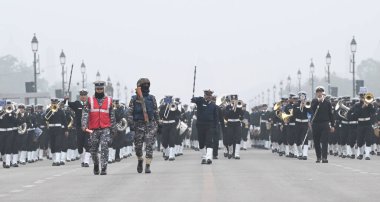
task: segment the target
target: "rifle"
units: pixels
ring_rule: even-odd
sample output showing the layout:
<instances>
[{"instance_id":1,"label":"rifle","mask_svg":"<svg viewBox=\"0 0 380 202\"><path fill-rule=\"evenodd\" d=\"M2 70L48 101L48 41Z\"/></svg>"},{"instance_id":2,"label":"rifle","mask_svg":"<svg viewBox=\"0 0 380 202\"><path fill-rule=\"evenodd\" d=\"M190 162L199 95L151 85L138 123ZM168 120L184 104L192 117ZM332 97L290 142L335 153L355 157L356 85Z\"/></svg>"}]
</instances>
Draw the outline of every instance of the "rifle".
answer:
<instances>
[{"instance_id":1,"label":"rifle","mask_svg":"<svg viewBox=\"0 0 380 202\"><path fill-rule=\"evenodd\" d=\"M143 95L141 89L141 87L137 87L136 90L137 98L137 102L139 102L142 106L144 118L144 121L147 123L149 123L149 118L146 107Z\"/></svg>"},{"instance_id":2,"label":"rifle","mask_svg":"<svg viewBox=\"0 0 380 202\"><path fill-rule=\"evenodd\" d=\"M69 81L67 94L65 95L69 96L71 84L72 73L73 69L73 63L71 67L71 68ZM65 105L66 109L68 105L68 100L66 100Z\"/></svg>"}]
</instances>

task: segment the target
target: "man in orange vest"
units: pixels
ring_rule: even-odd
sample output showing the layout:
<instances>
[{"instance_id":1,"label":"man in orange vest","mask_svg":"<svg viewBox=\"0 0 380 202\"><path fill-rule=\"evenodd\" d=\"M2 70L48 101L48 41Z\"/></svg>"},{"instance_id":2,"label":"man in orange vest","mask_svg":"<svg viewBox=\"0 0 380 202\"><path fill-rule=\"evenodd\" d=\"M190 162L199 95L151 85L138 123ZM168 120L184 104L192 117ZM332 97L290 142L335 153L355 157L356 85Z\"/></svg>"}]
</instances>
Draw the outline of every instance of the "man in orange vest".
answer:
<instances>
[{"instance_id":1,"label":"man in orange vest","mask_svg":"<svg viewBox=\"0 0 380 202\"><path fill-rule=\"evenodd\" d=\"M112 139L111 134L111 130L116 133L115 117L114 112L112 108L112 99L104 94L105 82L103 81L94 81L95 87L95 95L89 98L86 106L84 107L82 117L82 129L90 134L90 150L91 154L94 164L94 174L99 176L99 164L98 149L100 144L101 150L101 157L100 161L101 165L101 170L100 175L107 175L107 162L109 153L109 149L108 149L111 144Z\"/></svg>"}]
</instances>

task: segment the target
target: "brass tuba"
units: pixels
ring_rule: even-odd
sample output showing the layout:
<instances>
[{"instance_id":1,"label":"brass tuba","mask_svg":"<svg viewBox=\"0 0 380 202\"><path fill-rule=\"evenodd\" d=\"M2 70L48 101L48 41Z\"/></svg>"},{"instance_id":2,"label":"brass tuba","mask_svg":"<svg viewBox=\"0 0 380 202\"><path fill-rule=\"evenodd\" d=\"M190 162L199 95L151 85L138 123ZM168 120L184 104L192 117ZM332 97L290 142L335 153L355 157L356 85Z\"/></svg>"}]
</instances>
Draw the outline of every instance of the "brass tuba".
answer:
<instances>
[{"instance_id":1,"label":"brass tuba","mask_svg":"<svg viewBox=\"0 0 380 202\"><path fill-rule=\"evenodd\" d=\"M116 126L118 131L122 131L126 130L127 126L128 128L127 120L124 118L122 118L117 124L116 122Z\"/></svg>"},{"instance_id":2,"label":"brass tuba","mask_svg":"<svg viewBox=\"0 0 380 202\"><path fill-rule=\"evenodd\" d=\"M350 108L344 105L343 100L339 100L335 107L335 111L337 111L337 114L342 118L346 120L348 120L348 119L347 115L349 110L350 110Z\"/></svg>"},{"instance_id":3,"label":"brass tuba","mask_svg":"<svg viewBox=\"0 0 380 202\"><path fill-rule=\"evenodd\" d=\"M21 135L26 133L27 129L27 125L25 122L21 124L18 128L18 133L21 134Z\"/></svg>"},{"instance_id":4,"label":"brass tuba","mask_svg":"<svg viewBox=\"0 0 380 202\"><path fill-rule=\"evenodd\" d=\"M236 109L239 108L241 109L243 106L243 101L241 100L234 100L233 103L233 109L235 113L236 111Z\"/></svg>"},{"instance_id":5,"label":"brass tuba","mask_svg":"<svg viewBox=\"0 0 380 202\"><path fill-rule=\"evenodd\" d=\"M0 119L3 119L4 116L8 114L12 113L13 109L12 105L6 105L8 106L4 109L6 110L2 109L0 113L1 115L0 114Z\"/></svg>"}]
</instances>

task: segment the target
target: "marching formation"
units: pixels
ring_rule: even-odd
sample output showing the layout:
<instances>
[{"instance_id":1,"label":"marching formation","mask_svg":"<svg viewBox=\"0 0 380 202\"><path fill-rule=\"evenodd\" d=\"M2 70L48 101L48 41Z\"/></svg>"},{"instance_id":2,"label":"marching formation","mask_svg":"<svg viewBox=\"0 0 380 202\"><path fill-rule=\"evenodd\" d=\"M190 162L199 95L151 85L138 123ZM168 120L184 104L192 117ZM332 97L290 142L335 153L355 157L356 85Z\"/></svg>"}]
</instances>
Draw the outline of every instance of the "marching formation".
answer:
<instances>
[{"instance_id":1,"label":"marching formation","mask_svg":"<svg viewBox=\"0 0 380 202\"><path fill-rule=\"evenodd\" d=\"M328 163L327 156L329 155L343 158L371 160L371 156L376 154L380 157L380 139L379 132L380 110L380 98L375 99L372 93L368 92L365 87L360 88L359 98L352 98L345 96L337 98L325 95L323 87L316 87L316 98L309 100L306 97L306 93L301 91L296 95L291 93L288 98L283 98L278 102L274 104L273 111L269 112L266 109L266 104L252 109L251 119L252 127L250 133L254 147L260 147L271 150L279 155L302 160L307 160L309 149L314 146L317 158L316 162ZM267 142L267 134L270 134L271 148Z\"/></svg>"},{"instance_id":2,"label":"marching formation","mask_svg":"<svg viewBox=\"0 0 380 202\"><path fill-rule=\"evenodd\" d=\"M343 158L371 160L370 155L380 155L380 141L378 123L380 119L380 99L376 99L366 88L361 88L359 99L346 96L337 98L326 95L322 86L315 89L316 97L308 99L306 92L301 91L283 98L270 108L265 104L253 107L251 114L247 110L247 105L235 95L217 97L212 90L204 90L204 97L192 97L190 105L182 104L180 99L169 95L157 102L155 96L150 93L150 80L142 77L137 83L136 94L131 99L128 107L116 98L105 95L105 81L94 81L95 94L89 97L86 88L80 91L79 100L71 102L67 98L63 99L52 98L50 104L45 111L42 105L34 106L14 103L8 100L0 110L0 149L4 168L16 167L45 159L53 160L52 166L62 166L67 162L79 160L82 167L86 168L93 164L93 174L107 175L107 165L131 156L134 150L137 157L137 173L150 173L154 150L161 151L165 161L174 161L183 154L183 148L190 148L201 153L201 164L211 164L219 157L218 152L223 148L223 156L227 159L240 159L240 151L252 147L270 150L280 156L308 160L308 150L315 147L316 162L328 163L328 155L338 156Z\"/></svg>"}]
</instances>

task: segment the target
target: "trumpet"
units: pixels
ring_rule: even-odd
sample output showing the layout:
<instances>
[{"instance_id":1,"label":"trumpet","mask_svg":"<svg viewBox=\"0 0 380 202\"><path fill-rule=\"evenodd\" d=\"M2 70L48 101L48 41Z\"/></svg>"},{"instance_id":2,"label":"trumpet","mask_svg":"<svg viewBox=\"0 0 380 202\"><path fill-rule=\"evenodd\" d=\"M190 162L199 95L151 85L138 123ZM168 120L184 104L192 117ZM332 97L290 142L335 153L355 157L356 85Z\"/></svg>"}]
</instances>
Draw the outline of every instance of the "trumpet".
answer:
<instances>
[{"instance_id":1,"label":"trumpet","mask_svg":"<svg viewBox=\"0 0 380 202\"><path fill-rule=\"evenodd\" d=\"M366 93L364 97L364 102L366 105L370 104L374 102L374 95L371 93Z\"/></svg>"},{"instance_id":2,"label":"trumpet","mask_svg":"<svg viewBox=\"0 0 380 202\"><path fill-rule=\"evenodd\" d=\"M177 109L177 105L174 103L168 103L170 104L166 104L166 107L164 113L164 117L167 118L168 118L169 112L172 111L176 111Z\"/></svg>"},{"instance_id":3,"label":"trumpet","mask_svg":"<svg viewBox=\"0 0 380 202\"><path fill-rule=\"evenodd\" d=\"M46 113L45 118L47 120L48 120L58 111L59 107L58 108L59 104L59 103L57 104L51 104L50 108L49 108L50 110Z\"/></svg>"},{"instance_id":4,"label":"trumpet","mask_svg":"<svg viewBox=\"0 0 380 202\"><path fill-rule=\"evenodd\" d=\"M122 131L126 130L127 126L128 128L127 120L124 118L123 118L119 121L121 122L116 123L116 126L118 131Z\"/></svg>"},{"instance_id":5,"label":"trumpet","mask_svg":"<svg viewBox=\"0 0 380 202\"><path fill-rule=\"evenodd\" d=\"M241 100L236 100L234 101L233 102L233 109L235 113L236 111L236 109L239 108L241 109L243 106L243 101Z\"/></svg>"}]
</instances>

